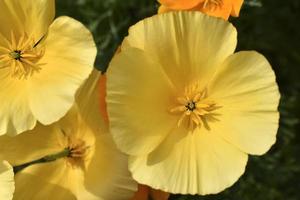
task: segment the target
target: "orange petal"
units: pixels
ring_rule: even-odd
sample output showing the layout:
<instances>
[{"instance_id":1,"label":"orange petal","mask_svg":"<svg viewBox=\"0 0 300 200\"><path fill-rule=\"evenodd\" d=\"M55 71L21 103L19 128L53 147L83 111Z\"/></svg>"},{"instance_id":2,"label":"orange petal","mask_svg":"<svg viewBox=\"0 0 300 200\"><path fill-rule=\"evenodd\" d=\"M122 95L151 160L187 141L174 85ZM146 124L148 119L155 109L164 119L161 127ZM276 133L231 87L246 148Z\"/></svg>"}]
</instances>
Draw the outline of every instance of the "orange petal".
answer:
<instances>
[{"instance_id":1,"label":"orange petal","mask_svg":"<svg viewBox=\"0 0 300 200\"><path fill-rule=\"evenodd\" d=\"M103 118L106 124L107 122L107 125L109 121L107 112L106 97L106 78L107 80L105 73L103 76L102 74L99 80L99 91L100 95L99 93L100 101L100 111Z\"/></svg>"},{"instance_id":2,"label":"orange petal","mask_svg":"<svg viewBox=\"0 0 300 200\"><path fill-rule=\"evenodd\" d=\"M158 0L160 4L161 4L170 9L175 10L183 10L190 9L194 7L199 4L199 3L203 1L204 0Z\"/></svg>"},{"instance_id":3,"label":"orange petal","mask_svg":"<svg viewBox=\"0 0 300 200\"><path fill-rule=\"evenodd\" d=\"M148 186L142 185L139 184L138 186L138 190L133 198L133 199L130 200L148 200L149 192L150 192L150 188Z\"/></svg>"},{"instance_id":4,"label":"orange petal","mask_svg":"<svg viewBox=\"0 0 300 200\"><path fill-rule=\"evenodd\" d=\"M243 3L243 0L233 0L232 4L232 8L231 15L235 17L238 17L239 15L239 13Z\"/></svg>"},{"instance_id":5,"label":"orange petal","mask_svg":"<svg viewBox=\"0 0 300 200\"><path fill-rule=\"evenodd\" d=\"M160 191L161 190L150 189L150 193L151 197L152 200L168 200L168 199L170 196L170 194L166 192Z\"/></svg>"}]
</instances>

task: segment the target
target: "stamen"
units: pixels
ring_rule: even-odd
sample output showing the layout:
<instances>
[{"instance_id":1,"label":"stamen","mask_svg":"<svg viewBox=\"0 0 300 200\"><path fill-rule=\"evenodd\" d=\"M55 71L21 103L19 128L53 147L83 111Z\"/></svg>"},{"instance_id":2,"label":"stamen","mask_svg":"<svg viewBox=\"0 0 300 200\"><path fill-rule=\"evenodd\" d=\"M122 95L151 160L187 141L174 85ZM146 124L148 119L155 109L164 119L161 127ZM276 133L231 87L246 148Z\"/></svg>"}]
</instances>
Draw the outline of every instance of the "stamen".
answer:
<instances>
[{"instance_id":1,"label":"stamen","mask_svg":"<svg viewBox=\"0 0 300 200\"><path fill-rule=\"evenodd\" d=\"M222 6L223 4L223 0L205 0L203 4L203 8L205 9L214 10Z\"/></svg>"},{"instance_id":2,"label":"stamen","mask_svg":"<svg viewBox=\"0 0 300 200\"><path fill-rule=\"evenodd\" d=\"M185 121L187 123L187 127L190 129L195 129L193 128L199 127L199 128L204 124L205 129L209 129L208 125L207 124L207 117L215 114L216 113L212 113L217 109L221 107L220 106L216 106L215 102L207 99L207 92L206 90L202 91L199 91L199 87L196 85L192 85L194 86L188 87L186 88L183 97L178 97L177 99L178 105L171 109L169 110L173 114L180 114L180 117L177 124L179 128Z\"/></svg>"},{"instance_id":3,"label":"stamen","mask_svg":"<svg viewBox=\"0 0 300 200\"><path fill-rule=\"evenodd\" d=\"M43 65L38 62L44 54L44 49L41 45L37 46L35 41L29 36L25 33L18 37L17 38L12 30L10 40L11 41L7 40L7 46L1 47L2 53L0 57L1 68L6 68L10 67L11 77L19 79L27 79L28 77L41 70L41 65Z\"/></svg>"}]
</instances>

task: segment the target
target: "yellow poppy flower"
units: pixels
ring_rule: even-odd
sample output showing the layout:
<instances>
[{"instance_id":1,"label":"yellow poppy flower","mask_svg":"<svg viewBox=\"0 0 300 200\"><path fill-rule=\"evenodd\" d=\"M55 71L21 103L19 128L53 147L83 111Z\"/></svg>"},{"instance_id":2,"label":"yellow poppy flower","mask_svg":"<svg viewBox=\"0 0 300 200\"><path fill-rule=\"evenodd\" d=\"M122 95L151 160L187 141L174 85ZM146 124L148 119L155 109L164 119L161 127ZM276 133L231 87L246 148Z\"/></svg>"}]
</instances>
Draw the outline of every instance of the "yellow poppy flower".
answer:
<instances>
[{"instance_id":1,"label":"yellow poppy flower","mask_svg":"<svg viewBox=\"0 0 300 200\"><path fill-rule=\"evenodd\" d=\"M237 41L237 33L235 28L228 22L196 12L171 12L152 17L142 21L130 28L129 35L122 44L121 52L114 57L107 72L107 103L110 128L119 149L130 155L129 160L129 167L135 180L142 184L171 193L208 194L217 193L232 185L244 172L247 161L248 154L261 155L268 151L275 142L278 125L279 114L277 110L280 96L273 71L267 60L261 55L253 51L245 51L234 53Z\"/></svg>"},{"instance_id":2,"label":"yellow poppy flower","mask_svg":"<svg viewBox=\"0 0 300 200\"><path fill-rule=\"evenodd\" d=\"M77 90L90 74L93 68L93 64L96 56L96 48L91 33L80 22L68 17L60 17L53 21L55 15L54 0L4 0L0 2L0 73L0 135L7 133L14 135L34 128L37 121L45 125L49 125L64 116L74 103L74 97Z\"/></svg>"},{"instance_id":3,"label":"yellow poppy flower","mask_svg":"<svg viewBox=\"0 0 300 200\"><path fill-rule=\"evenodd\" d=\"M13 169L9 164L8 162L4 161L0 161L0 199L3 200L12 200L13 196L14 188L14 176Z\"/></svg>"},{"instance_id":4,"label":"yellow poppy flower","mask_svg":"<svg viewBox=\"0 0 300 200\"><path fill-rule=\"evenodd\" d=\"M116 148L112 140L111 135L107 133L108 127L104 124L99 111L98 94L99 86L97 83L100 76L100 72L94 71L90 78L80 91L76 100L76 106L71 109L66 116L59 121L49 126L44 126L39 123L34 130L26 132L13 138L6 136L0 137L0 159L5 158L17 169L23 169L15 174L16 190L14 196L14 200L21 200L25 199L36 200L51 198L57 200L129 200L137 189L137 185L130 175L127 164L127 157L120 153ZM32 164L25 168L27 163ZM49 162L39 163L42 161L47 161Z\"/></svg>"},{"instance_id":5,"label":"yellow poppy flower","mask_svg":"<svg viewBox=\"0 0 300 200\"><path fill-rule=\"evenodd\" d=\"M172 11L179 10L200 11L204 13L212 16L221 17L225 19L226 20L228 19L230 15L238 18L240 10L243 3L243 0L187 0L159 0L159 1L161 5L159 8L158 13L162 13Z\"/></svg>"}]
</instances>

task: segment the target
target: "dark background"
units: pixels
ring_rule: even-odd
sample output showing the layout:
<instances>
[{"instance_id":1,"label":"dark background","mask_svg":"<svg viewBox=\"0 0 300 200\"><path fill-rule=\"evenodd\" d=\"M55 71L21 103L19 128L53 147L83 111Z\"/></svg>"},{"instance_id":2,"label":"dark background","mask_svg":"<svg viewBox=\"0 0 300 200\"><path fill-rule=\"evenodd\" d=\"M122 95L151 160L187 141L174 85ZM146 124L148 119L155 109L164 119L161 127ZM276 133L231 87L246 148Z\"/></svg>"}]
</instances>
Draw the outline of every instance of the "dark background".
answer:
<instances>
[{"instance_id":1,"label":"dark background","mask_svg":"<svg viewBox=\"0 0 300 200\"><path fill-rule=\"evenodd\" d=\"M199 196L172 196L172 200L285 200L300 200L300 121L300 22L300 0L263 0L259 1L251 0L247 0L244 4L239 18L229 20L238 28L239 38L238 50L256 50L265 55L271 63L276 73L279 86L282 97L280 107L281 116L280 125L277 142L267 154L261 157L250 157L246 172L234 186L217 195L207 196L203 197ZM129 27L144 18L155 14L158 6L156 0L57 0L57 15L67 15L79 20L85 24L93 33L99 50L96 66L104 72L115 50L126 35Z\"/></svg>"}]
</instances>

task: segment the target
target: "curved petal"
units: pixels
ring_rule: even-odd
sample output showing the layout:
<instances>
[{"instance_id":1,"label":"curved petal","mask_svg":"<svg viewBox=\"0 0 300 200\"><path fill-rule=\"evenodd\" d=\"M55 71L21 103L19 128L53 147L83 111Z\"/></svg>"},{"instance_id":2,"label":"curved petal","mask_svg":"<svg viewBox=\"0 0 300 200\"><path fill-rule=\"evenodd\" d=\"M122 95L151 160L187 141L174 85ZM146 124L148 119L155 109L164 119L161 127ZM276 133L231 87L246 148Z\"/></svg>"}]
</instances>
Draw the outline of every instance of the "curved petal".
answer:
<instances>
[{"instance_id":1,"label":"curved petal","mask_svg":"<svg viewBox=\"0 0 300 200\"><path fill-rule=\"evenodd\" d=\"M222 4L219 6L215 8L205 7L203 7L203 4L201 4L195 8L195 10L199 10L204 13L211 16L220 17L226 20L229 18L233 8L233 4L232 0L222 0Z\"/></svg>"},{"instance_id":2,"label":"curved petal","mask_svg":"<svg viewBox=\"0 0 300 200\"><path fill-rule=\"evenodd\" d=\"M148 155L142 156L131 156L129 160L129 168L133 175L134 179L140 183L145 184L157 189L172 193L189 194L198 194L203 195L217 193L233 185L244 172L247 161L247 155L234 146L224 140L215 134L206 131L206 129L201 129L187 135L183 136L181 129L176 129L171 133L159 147Z\"/></svg>"},{"instance_id":3,"label":"curved petal","mask_svg":"<svg viewBox=\"0 0 300 200\"><path fill-rule=\"evenodd\" d=\"M209 93L209 97L222 107L218 112L220 113L219 122L211 123L211 132L218 134L224 138L229 142L235 145L246 153L260 155L269 150L276 140L276 135L279 123L279 118L278 107L280 96L272 68L266 59L261 55L255 52L239 52L228 58L216 74L208 89Z\"/></svg>"},{"instance_id":4,"label":"curved petal","mask_svg":"<svg viewBox=\"0 0 300 200\"><path fill-rule=\"evenodd\" d=\"M55 126L48 126L48 127L38 124L34 130L26 132L20 135L14 137L4 136L0 136L0 159L6 160L14 166L22 165L29 162L42 158L45 156L57 153L63 150L64 147L59 145L60 138L63 138L63 136L60 129Z\"/></svg>"},{"instance_id":5,"label":"curved petal","mask_svg":"<svg viewBox=\"0 0 300 200\"><path fill-rule=\"evenodd\" d=\"M54 22L50 27L47 37L44 42L46 50L45 54L39 62L42 66L40 73L34 75L30 78L29 87L30 91L29 100L30 106L34 115L43 124L48 125L58 120L65 115L74 103L75 94L78 89L88 77L92 70L96 54L96 48L91 34L82 24L75 20L68 17L60 17L54 21Z\"/></svg>"},{"instance_id":6,"label":"curved petal","mask_svg":"<svg viewBox=\"0 0 300 200\"><path fill-rule=\"evenodd\" d=\"M231 15L237 17L239 16L240 10L244 1L245 0L232 0L232 8Z\"/></svg>"},{"instance_id":7,"label":"curved petal","mask_svg":"<svg viewBox=\"0 0 300 200\"><path fill-rule=\"evenodd\" d=\"M102 81L103 77L100 71L94 69L92 73L85 83L82 86L79 90L76 95L76 104L79 110L81 116L85 121L87 123L96 130L101 129L100 133L101 132L106 132L108 128L107 120L103 114L101 109L105 109L102 107L103 102L99 101L102 97L104 101L105 96L103 96L106 91L102 90L107 88L102 86L106 83Z\"/></svg>"},{"instance_id":8,"label":"curved petal","mask_svg":"<svg viewBox=\"0 0 300 200\"><path fill-rule=\"evenodd\" d=\"M162 68L160 64L144 53L142 50L132 48L123 51L114 57L108 70L107 75L108 80L107 85L107 102L110 124L110 128L118 147L124 152L134 155L148 153L152 151L164 138L173 125L176 123L176 118L169 114L170 97L172 97L172 86Z\"/></svg>"},{"instance_id":9,"label":"curved petal","mask_svg":"<svg viewBox=\"0 0 300 200\"><path fill-rule=\"evenodd\" d=\"M0 3L1 12L0 15L0 23L6 25L0 27L0 33L8 39L11 35L11 31L14 31L16 35L18 34L22 34L25 32L29 35L33 37L36 42L40 40L46 33L50 24L51 24L55 16L55 0L21 0L23 1L15 0L2 0Z\"/></svg>"},{"instance_id":10,"label":"curved petal","mask_svg":"<svg viewBox=\"0 0 300 200\"><path fill-rule=\"evenodd\" d=\"M237 39L237 33L235 28L229 23L223 20L208 16L198 12L172 12L161 14L144 20L131 27L129 31L129 35L123 43L122 50L132 46L144 50L150 56L157 60L174 84L180 89L190 83L196 81L200 82L199 85L205 85L217 68L229 55L233 54L236 47Z\"/></svg>"},{"instance_id":11,"label":"curved petal","mask_svg":"<svg viewBox=\"0 0 300 200\"><path fill-rule=\"evenodd\" d=\"M128 169L128 158L124 155L119 152L113 142L112 138L110 134L97 134L96 137L95 152L91 161L89 165L86 170L85 177L84 185L86 190L90 193L102 199L109 200L128 200L133 196L137 189L137 184L132 178L130 173Z\"/></svg>"},{"instance_id":12,"label":"curved petal","mask_svg":"<svg viewBox=\"0 0 300 200\"><path fill-rule=\"evenodd\" d=\"M7 200L12 200L15 187L14 180L14 174L13 169L9 164L9 163L5 161L1 161L0 164L0 199Z\"/></svg>"},{"instance_id":13,"label":"curved petal","mask_svg":"<svg viewBox=\"0 0 300 200\"><path fill-rule=\"evenodd\" d=\"M27 95L27 85L26 81L13 79L10 77L9 70L5 69L0 69L0 111L1 109L0 116L0 136L6 134L13 136L23 132L34 128L36 124L36 119L30 109Z\"/></svg>"},{"instance_id":14,"label":"curved petal","mask_svg":"<svg viewBox=\"0 0 300 200\"><path fill-rule=\"evenodd\" d=\"M176 10L181 10L190 9L194 7L202 1L204 0L158 0L160 4L161 4L171 9Z\"/></svg>"},{"instance_id":15,"label":"curved petal","mask_svg":"<svg viewBox=\"0 0 300 200\"><path fill-rule=\"evenodd\" d=\"M14 196L14 200L21 200L25 199L36 200L46 199L50 197L56 200L77 200L75 194L71 192L70 188L76 188L78 179L83 175L79 171L68 166L64 159L63 159L49 163L33 165L24 169L16 174L15 179L16 188ZM27 187L30 186L30 189Z\"/></svg>"}]
</instances>

